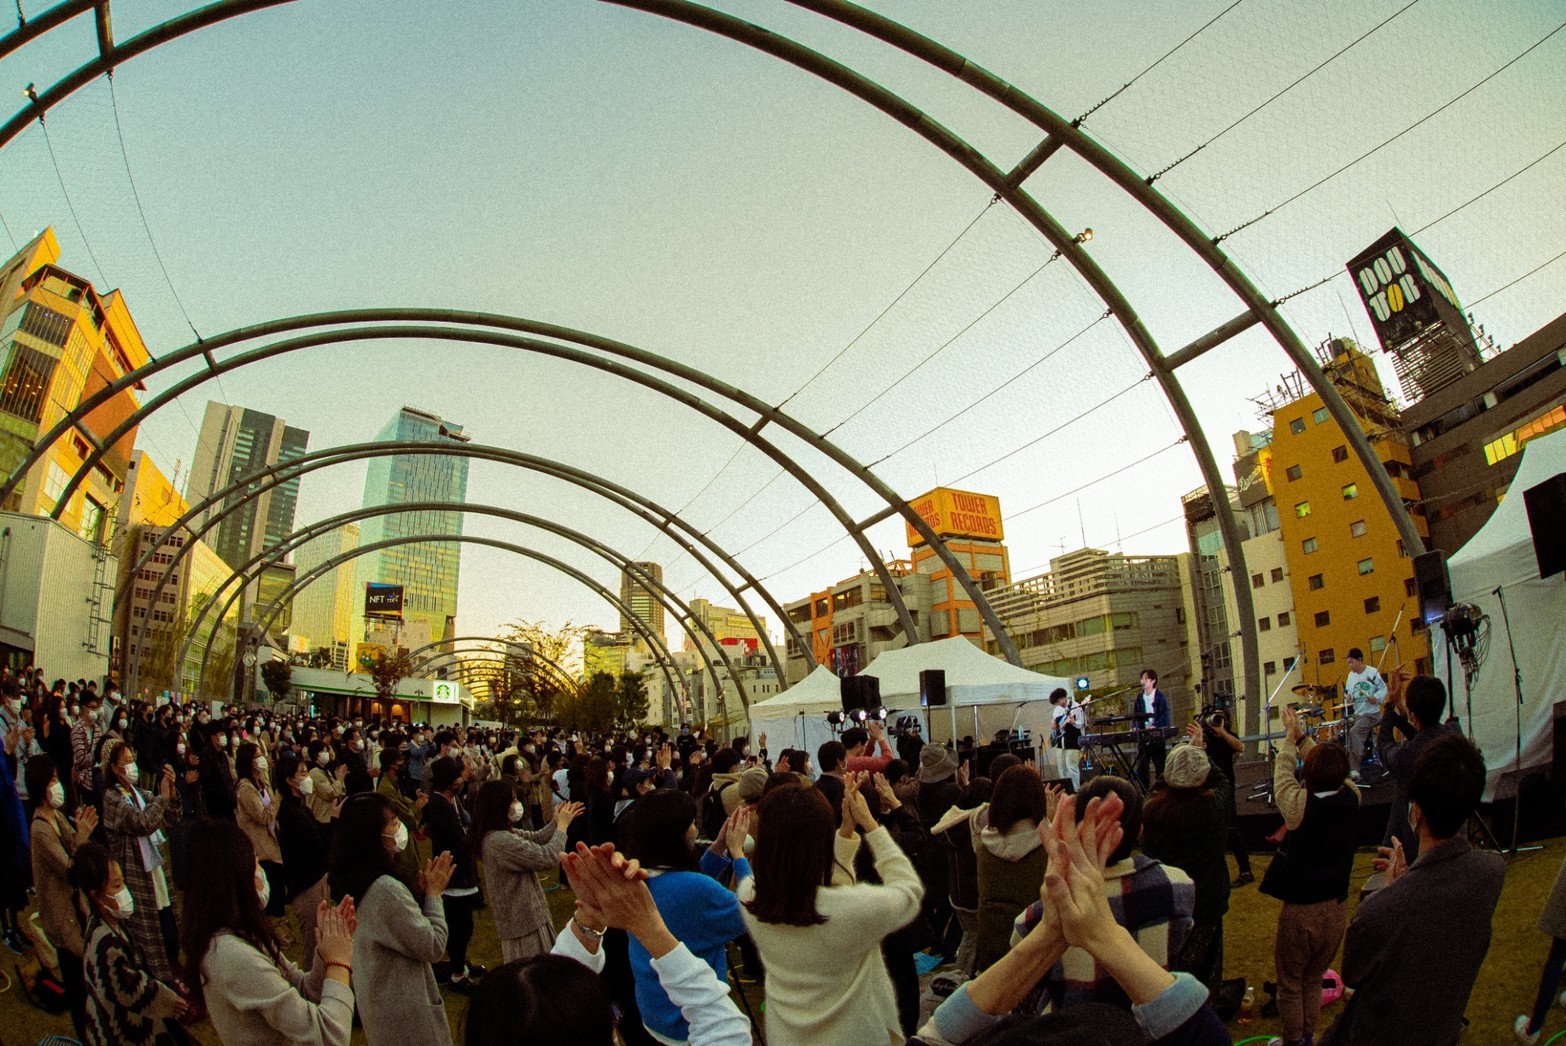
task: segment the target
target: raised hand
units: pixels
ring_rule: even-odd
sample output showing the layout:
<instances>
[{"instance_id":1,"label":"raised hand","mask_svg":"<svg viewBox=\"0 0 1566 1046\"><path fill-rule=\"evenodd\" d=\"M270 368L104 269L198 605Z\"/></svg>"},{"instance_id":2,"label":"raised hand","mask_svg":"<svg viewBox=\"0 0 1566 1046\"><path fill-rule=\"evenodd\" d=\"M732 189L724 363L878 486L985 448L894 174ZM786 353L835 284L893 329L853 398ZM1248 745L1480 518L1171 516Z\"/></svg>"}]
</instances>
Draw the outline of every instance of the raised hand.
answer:
<instances>
[{"instance_id":1,"label":"raised hand","mask_svg":"<svg viewBox=\"0 0 1566 1046\"><path fill-rule=\"evenodd\" d=\"M419 879L422 890L426 896L440 896L448 886L453 873L454 860L449 852L444 852L426 862Z\"/></svg>"},{"instance_id":2,"label":"raised hand","mask_svg":"<svg viewBox=\"0 0 1566 1046\"><path fill-rule=\"evenodd\" d=\"M580 803L565 802L556 807L555 814L555 819L557 830L566 831L574 819L585 812L585 806Z\"/></svg>"},{"instance_id":3,"label":"raised hand","mask_svg":"<svg viewBox=\"0 0 1566 1046\"><path fill-rule=\"evenodd\" d=\"M884 809L888 811L897 809L902 805L896 794L892 785L888 782L883 774L876 773L871 776L877 794L883 805Z\"/></svg>"},{"instance_id":4,"label":"raised hand","mask_svg":"<svg viewBox=\"0 0 1566 1046\"><path fill-rule=\"evenodd\" d=\"M786 773L790 772L790 762L788 756L784 756L779 759L775 765L774 772L781 773Z\"/></svg>"},{"instance_id":5,"label":"raised hand","mask_svg":"<svg viewBox=\"0 0 1566 1046\"><path fill-rule=\"evenodd\" d=\"M740 803L725 822L722 834L728 855L735 859L744 856L744 846L750 830L751 810L746 804Z\"/></svg>"},{"instance_id":6,"label":"raised hand","mask_svg":"<svg viewBox=\"0 0 1566 1046\"><path fill-rule=\"evenodd\" d=\"M970 783L971 775L971 762L967 760L963 760L959 764L956 774L956 782L958 786L963 789L967 789Z\"/></svg>"},{"instance_id":7,"label":"raised hand","mask_svg":"<svg viewBox=\"0 0 1566 1046\"><path fill-rule=\"evenodd\" d=\"M656 956L661 952L649 944L650 939L656 937L666 938L667 947L660 950L664 954L678 943L670 937L645 882L645 872L641 872L637 860L628 861L609 844L597 847L579 846L576 853L565 855L563 860L572 883L583 899L584 919L588 912L605 920L594 928L612 926L630 931Z\"/></svg>"},{"instance_id":8,"label":"raised hand","mask_svg":"<svg viewBox=\"0 0 1566 1046\"><path fill-rule=\"evenodd\" d=\"M668 743L663 743L658 750L656 759L659 770L666 770L670 769L672 762L672 752Z\"/></svg>"},{"instance_id":9,"label":"raised hand","mask_svg":"<svg viewBox=\"0 0 1566 1046\"><path fill-rule=\"evenodd\" d=\"M767 734L764 732L759 734L758 739L758 748L764 750L767 748Z\"/></svg>"},{"instance_id":10,"label":"raised hand","mask_svg":"<svg viewBox=\"0 0 1566 1046\"><path fill-rule=\"evenodd\" d=\"M1206 745L1204 732L1201 726L1197 723L1192 723L1187 725L1186 732L1190 744L1198 748L1205 749Z\"/></svg>"},{"instance_id":11,"label":"raised hand","mask_svg":"<svg viewBox=\"0 0 1566 1046\"><path fill-rule=\"evenodd\" d=\"M1063 786L1051 784L1045 786L1046 804L1046 817L1052 820L1059 806L1064 792Z\"/></svg>"},{"instance_id":12,"label":"raised hand","mask_svg":"<svg viewBox=\"0 0 1566 1046\"><path fill-rule=\"evenodd\" d=\"M429 797L428 793L422 790L418 790L414 801L415 811L422 811L429 802Z\"/></svg>"},{"instance_id":13,"label":"raised hand","mask_svg":"<svg viewBox=\"0 0 1566 1046\"><path fill-rule=\"evenodd\" d=\"M1104 935L1117 927L1103 890L1103 868L1123 834L1117 818L1123 805L1116 795L1106 800L1092 799L1079 823L1076 817L1076 796L1068 796L1061 801L1049 833L1043 837L1051 861L1045 880L1046 905L1054 908L1062 935L1067 943L1093 951Z\"/></svg>"},{"instance_id":14,"label":"raised hand","mask_svg":"<svg viewBox=\"0 0 1566 1046\"><path fill-rule=\"evenodd\" d=\"M1406 856L1400 839L1394 837L1391 847L1378 847L1378 857L1373 860L1372 865L1375 870L1384 873L1384 885L1390 885L1398 878L1407 871Z\"/></svg>"},{"instance_id":15,"label":"raised hand","mask_svg":"<svg viewBox=\"0 0 1566 1046\"><path fill-rule=\"evenodd\" d=\"M1282 710L1281 714L1286 736L1291 742L1297 743L1304 737L1304 732L1300 724L1298 712L1291 706L1285 705Z\"/></svg>"},{"instance_id":16,"label":"raised hand","mask_svg":"<svg viewBox=\"0 0 1566 1046\"><path fill-rule=\"evenodd\" d=\"M861 790L864 774L856 774L855 785L851 792L845 786L844 806L845 822L851 821L864 831L868 832L877 828L877 823L872 815L867 801Z\"/></svg>"},{"instance_id":17,"label":"raised hand","mask_svg":"<svg viewBox=\"0 0 1566 1046\"><path fill-rule=\"evenodd\" d=\"M324 900L317 906L316 945L321 963L337 963L346 966L351 964L353 952L353 940L354 928L350 926L349 916L340 906L334 907Z\"/></svg>"},{"instance_id":18,"label":"raised hand","mask_svg":"<svg viewBox=\"0 0 1566 1046\"><path fill-rule=\"evenodd\" d=\"M88 840L99 821L99 816L95 808L89 805L85 805L77 812L76 823L76 830L78 845Z\"/></svg>"}]
</instances>

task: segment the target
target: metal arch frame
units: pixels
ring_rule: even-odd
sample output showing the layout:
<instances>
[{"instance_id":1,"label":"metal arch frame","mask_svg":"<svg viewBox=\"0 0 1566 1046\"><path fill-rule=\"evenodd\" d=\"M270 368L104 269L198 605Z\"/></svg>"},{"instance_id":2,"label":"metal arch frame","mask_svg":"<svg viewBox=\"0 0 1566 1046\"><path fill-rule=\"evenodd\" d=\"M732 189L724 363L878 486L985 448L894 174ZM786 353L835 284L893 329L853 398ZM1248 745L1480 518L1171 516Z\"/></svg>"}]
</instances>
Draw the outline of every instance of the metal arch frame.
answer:
<instances>
[{"instance_id":1,"label":"metal arch frame","mask_svg":"<svg viewBox=\"0 0 1566 1046\"><path fill-rule=\"evenodd\" d=\"M361 508L311 524L275 545L264 549L232 571L186 629L180 652L187 656L191 645L220 593L236 580L241 582L217 612L220 622L252 580L251 574L278 560L294 548L350 522L407 512L440 511L461 511L507 519L538 527L577 543L622 569L630 569L634 566L615 550L562 525L500 507L465 503L455 507L445 502L417 502ZM665 608L678 617L678 607L690 608L639 568L634 571ZM735 669L704 623L688 615L712 642L748 708L748 695ZM700 647L698 639L698 648L716 684L721 688L713 662ZM216 634L215 630L209 637L203 653L203 665L209 656ZM697 638L690 625L682 622L684 629L693 638ZM448 535L415 535L437 540ZM554 566L559 562L546 557L542 561ZM663 653L674 664L672 656L664 646ZM626 604L616 598L615 603L622 610Z\"/></svg>"},{"instance_id":2,"label":"metal arch frame","mask_svg":"<svg viewBox=\"0 0 1566 1046\"><path fill-rule=\"evenodd\" d=\"M470 655L474 653L510 656L506 652L483 648L437 651L432 655L419 660L414 671L426 671L440 657L459 654ZM551 659L534 651L529 654L555 673L559 681L566 683L574 692L581 693L582 683L573 678L567 670ZM494 637L456 637L449 640L436 641L419 648L418 651L425 651L436 645L450 643L505 642ZM671 666L659 659L655 659L671 688L671 693L682 694L670 671ZM410 660L414 659L416 651L409 654Z\"/></svg>"},{"instance_id":3,"label":"metal arch frame","mask_svg":"<svg viewBox=\"0 0 1566 1046\"><path fill-rule=\"evenodd\" d=\"M1209 237L1142 178L1070 122L961 55L879 15L842 0L790 0L797 5L854 28L918 58L981 91L1046 131L1048 136L1008 174L1000 172L967 143L926 118L923 113L844 66L779 35L684 0L604 0L679 21L746 44L806 70L872 103L948 153L983 180L1046 236L1103 298L1095 273L1128 309L1119 312L1113 299L1104 299L1150 364L1165 393L1185 400L1174 370L1257 323L1265 326L1317 392L1354 450L1409 548L1423 545L1410 513L1345 401L1315 363L1301 340L1234 262L1217 248L1221 238ZM1081 251L1048 235L1053 221L1019 186L1063 145L1070 147L1177 234L1244 302L1247 310L1170 356L1163 356L1114 286ZM114 64L197 28L273 3L220 0L208 7L153 28L122 47L107 49L100 24L100 58L56 84L0 129L0 147L36 117ZM1191 434L1188 403L1180 414L1212 498L1231 561L1231 586L1241 618L1242 647L1247 658L1247 689L1256 690L1258 666L1253 614L1246 585L1234 580L1244 573L1244 557L1223 484L1199 427ZM78 2L43 13L38 22L71 5L60 21L88 8ZM1003 648L1013 646L1004 629L995 629ZM0 42L7 50L26 27ZM989 604L980 596L975 602L986 612ZM1007 657L1016 662L1014 647Z\"/></svg>"},{"instance_id":4,"label":"metal arch frame","mask_svg":"<svg viewBox=\"0 0 1566 1046\"><path fill-rule=\"evenodd\" d=\"M438 651L422 660L413 668L413 672L435 671L435 663L449 657L465 657L480 660L493 667L494 659L499 658L506 664L512 664L519 660L502 651L478 647L472 647L459 650ZM538 663L548 671L539 674L553 678L558 682L568 684L571 691L580 692L580 683L572 679L556 663L540 658ZM444 670L449 667L442 665L439 670ZM463 663L458 663L457 668L463 667Z\"/></svg>"},{"instance_id":5,"label":"metal arch frame","mask_svg":"<svg viewBox=\"0 0 1566 1046\"><path fill-rule=\"evenodd\" d=\"M827 508L857 545L884 586L910 642L920 642L920 633L890 572L865 535L868 528L898 514L930 545L979 611L1009 661L1021 666L1016 647L984 594L963 565L921 516L869 469L808 426L757 397L701 371L612 339L532 320L456 310L380 309L340 311L271 321L207 339L171 353L126 374L83 401L38 442L0 490L0 500L8 495L51 444L107 399L147 377L200 354L208 365L142 405L101 441L65 487L53 512L57 518L86 476L112 446L163 405L222 373L301 349L358 340L429 339L507 347L577 363L631 381L687 407L726 428L768 456ZM836 499L803 465L759 434L767 424L775 424L825 456L877 494L889 506L857 524ZM405 326L365 327L315 333L249 350L220 362L211 354L213 348L285 331L360 322L389 322L410 319L464 325L451 327ZM626 358L708 390L758 416L751 424L663 379L606 357ZM582 345L606 355L510 332L530 332Z\"/></svg>"},{"instance_id":6,"label":"metal arch frame","mask_svg":"<svg viewBox=\"0 0 1566 1046\"><path fill-rule=\"evenodd\" d=\"M558 662L536 651L531 645L524 642L512 641L493 636L468 635L436 640L409 651L410 662L423 662L430 659L422 656L427 651L433 651L437 647L459 644L484 643L506 643L529 646L528 657L537 659L546 665L561 673L564 678L570 679L573 685L577 685L577 681L571 678L569 672Z\"/></svg>"},{"instance_id":7,"label":"metal arch frame","mask_svg":"<svg viewBox=\"0 0 1566 1046\"><path fill-rule=\"evenodd\" d=\"M531 549L506 541L474 535L411 535L386 540L346 551L325 561L294 582L264 608L265 616L256 624L256 630L264 632L281 608L322 575L369 552L407 544L442 541L493 547L545 563L578 581L619 609L624 609L634 628L641 632L655 651L661 652L668 665L677 664L660 637L654 635L641 618L624 606L621 600L600 583L576 568ZM203 679L206 659L204 656L201 671Z\"/></svg>"},{"instance_id":8,"label":"metal arch frame","mask_svg":"<svg viewBox=\"0 0 1566 1046\"><path fill-rule=\"evenodd\" d=\"M133 582L171 535L183 531L191 539L178 548L152 593L154 603L192 543L233 511L273 487L329 465L403 453L459 456L500 462L541 472L597 494L636 514L673 538L670 527L677 526L711 551L746 582L737 588L693 544L680 543L736 600L762 638L776 672L783 674L784 668L770 637L743 594L747 587L757 592L773 611L784 617L784 626L799 645L805 642L774 597L718 544L659 504L615 483L549 459L497 447L404 441L377 441L322 449L259 470L230 484L189 509L163 532L162 537L142 554L116 593L116 602L124 598ZM205 519L200 527L192 530L189 522L240 492L245 496ZM806 654L811 668L815 668L813 655ZM136 675L133 671L130 681L134 688Z\"/></svg>"}]
</instances>

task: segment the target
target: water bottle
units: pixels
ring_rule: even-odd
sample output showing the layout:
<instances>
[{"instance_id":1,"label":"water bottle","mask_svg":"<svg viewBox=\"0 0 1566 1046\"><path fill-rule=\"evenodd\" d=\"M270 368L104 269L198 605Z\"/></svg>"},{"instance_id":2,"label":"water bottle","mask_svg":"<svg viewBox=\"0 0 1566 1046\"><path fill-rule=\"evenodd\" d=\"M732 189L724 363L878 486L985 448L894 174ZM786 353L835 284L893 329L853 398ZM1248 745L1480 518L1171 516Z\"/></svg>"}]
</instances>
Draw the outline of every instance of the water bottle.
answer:
<instances>
[{"instance_id":1,"label":"water bottle","mask_svg":"<svg viewBox=\"0 0 1566 1046\"><path fill-rule=\"evenodd\" d=\"M1251 1023L1254 1015L1254 1006L1255 992L1253 987L1247 984L1240 1006L1237 1018L1238 1023L1244 1025Z\"/></svg>"}]
</instances>

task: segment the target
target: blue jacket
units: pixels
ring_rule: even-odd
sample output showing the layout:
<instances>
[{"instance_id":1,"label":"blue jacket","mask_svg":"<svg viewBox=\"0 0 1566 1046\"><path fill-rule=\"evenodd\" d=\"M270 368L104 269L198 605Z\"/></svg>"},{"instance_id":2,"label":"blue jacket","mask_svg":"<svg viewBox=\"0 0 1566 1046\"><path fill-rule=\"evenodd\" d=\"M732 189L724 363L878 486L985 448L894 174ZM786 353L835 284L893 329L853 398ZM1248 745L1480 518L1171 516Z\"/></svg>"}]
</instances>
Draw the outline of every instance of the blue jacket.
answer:
<instances>
[{"instance_id":1,"label":"blue jacket","mask_svg":"<svg viewBox=\"0 0 1566 1046\"><path fill-rule=\"evenodd\" d=\"M1160 690L1155 689L1153 701L1153 719L1144 726L1166 728L1172 726L1172 719L1168 700L1165 694ZM1131 712L1141 712L1143 693L1139 691L1133 695L1131 708Z\"/></svg>"},{"instance_id":2,"label":"blue jacket","mask_svg":"<svg viewBox=\"0 0 1566 1046\"><path fill-rule=\"evenodd\" d=\"M747 933L736 894L702 872L669 871L653 875L647 882L659 912L672 934L696 957L708 963L721 985L727 982L727 942ZM629 957L635 980L637 1006L646 1027L666 1039L685 1042L689 1037L689 1026L662 986L646 950L633 936L629 943ZM736 883L752 874L747 859L733 861Z\"/></svg>"}]
</instances>

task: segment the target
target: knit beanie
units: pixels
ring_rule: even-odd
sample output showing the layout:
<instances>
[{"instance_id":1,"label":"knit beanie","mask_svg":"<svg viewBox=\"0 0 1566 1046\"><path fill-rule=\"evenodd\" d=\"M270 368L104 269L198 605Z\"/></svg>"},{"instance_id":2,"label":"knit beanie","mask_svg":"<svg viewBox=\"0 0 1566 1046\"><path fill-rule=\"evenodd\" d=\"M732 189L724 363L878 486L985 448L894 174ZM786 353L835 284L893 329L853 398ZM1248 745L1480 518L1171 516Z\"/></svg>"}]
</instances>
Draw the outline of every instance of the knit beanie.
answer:
<instances>
[{"instance_id":1,"label":"knit beanie","mask_svg":"<svg viewBox=\"0 0 1566 1046\"><path fill-rule=\"evenodd\" d=\"M1187 744L1175 747L1167 757L1164 775L1165 782L1172 788L1198 788L1206 782L1212 766L1205 752L1194 745Z\"/></svg>"}]
</instances>

